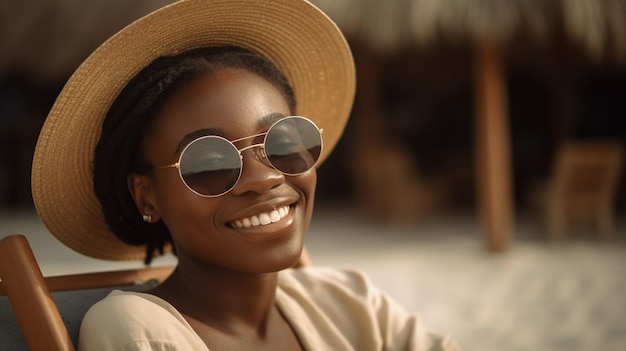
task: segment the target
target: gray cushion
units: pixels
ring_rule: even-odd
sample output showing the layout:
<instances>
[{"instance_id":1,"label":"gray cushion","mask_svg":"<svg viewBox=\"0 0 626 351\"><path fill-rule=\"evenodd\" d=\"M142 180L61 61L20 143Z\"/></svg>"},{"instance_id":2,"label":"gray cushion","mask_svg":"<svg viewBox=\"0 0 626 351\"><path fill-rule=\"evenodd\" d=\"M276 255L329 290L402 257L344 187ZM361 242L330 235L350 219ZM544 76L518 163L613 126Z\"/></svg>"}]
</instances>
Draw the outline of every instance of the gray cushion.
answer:
<instances>
[{"instance_id":1,"label":"gray cushion","mask_svg":"<svg viewBox=\"0 0 626 351\"><path fill-rule=\"evenodd\" d=\"M28 349L19 326L12 309L7 296L0 296L0 350L5 351L27 351Z\"/></svg>"},{"instance_id":2,"label":"gray cushion","mask_svg":"<svg viewBox=\"0 0 626 351\"><path fill-rule=\"evenodd\" d=\"M88 309L94 304L102 299L115 289L130 291L146 291L158 285L158 282L154 280L141 284L123 287L61 292L53 292L52 295L68 331L71 339L75 346L77 345L79 329L83 318ZM0 296L0 351L15 351L28 350L26 343L7 296Z\"/></svg>"}]
</instances>

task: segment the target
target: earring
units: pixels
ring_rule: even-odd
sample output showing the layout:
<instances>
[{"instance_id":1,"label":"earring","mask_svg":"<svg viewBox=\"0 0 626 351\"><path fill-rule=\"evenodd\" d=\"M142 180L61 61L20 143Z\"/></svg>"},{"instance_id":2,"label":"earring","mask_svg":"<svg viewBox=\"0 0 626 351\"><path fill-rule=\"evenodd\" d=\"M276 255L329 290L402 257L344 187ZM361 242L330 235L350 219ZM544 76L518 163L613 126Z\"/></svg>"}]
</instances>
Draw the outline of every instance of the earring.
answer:
<instances>
[{"instance_id":1,"label":"earring","mask_svg":"<svg viewBox=\"0 0 626 351\"><path fill-rule=\"evenodd\" d=\"M152 220L152 216L148 214L144 214L142 218L143 218L144 221L150 223Z\"/></svg>"}]
</instances>

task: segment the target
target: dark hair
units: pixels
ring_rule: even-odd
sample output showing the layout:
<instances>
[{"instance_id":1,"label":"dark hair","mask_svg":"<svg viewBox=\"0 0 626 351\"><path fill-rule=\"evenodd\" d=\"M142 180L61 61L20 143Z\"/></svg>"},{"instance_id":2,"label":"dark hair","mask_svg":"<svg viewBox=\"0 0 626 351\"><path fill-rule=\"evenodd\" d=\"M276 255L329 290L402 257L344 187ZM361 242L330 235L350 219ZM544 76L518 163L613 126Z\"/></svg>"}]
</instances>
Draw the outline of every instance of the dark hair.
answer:
<instances>
[{"instance_id":1,"label":"dark hair","mask_svg":"<svg viewBox=\"0 0 626 351\"><path fill-rule=\"evenodd\" d=\"M140 149L143 139L148 132L154 118L168 98L196 78L214 73L220 70L230 68L244 69L254 73L274 84L284 95L292 112L294 112L296 103L293 91L287 79L282 72L263 56L238 47L211 47L191 50L178 55L158 58L136 75L126 86L114 101L103 123L101 135L95 151L94 170L94 189L103 211L108 226L119 239L130 245L147 245L145 263L149 265L155 252L163 253L164 246L172 241L169 231L162 221L155 223L144 222L127 187L127 177L132 172L142 173L141 165L145 165Z\"/></svg>"}]
</instances>

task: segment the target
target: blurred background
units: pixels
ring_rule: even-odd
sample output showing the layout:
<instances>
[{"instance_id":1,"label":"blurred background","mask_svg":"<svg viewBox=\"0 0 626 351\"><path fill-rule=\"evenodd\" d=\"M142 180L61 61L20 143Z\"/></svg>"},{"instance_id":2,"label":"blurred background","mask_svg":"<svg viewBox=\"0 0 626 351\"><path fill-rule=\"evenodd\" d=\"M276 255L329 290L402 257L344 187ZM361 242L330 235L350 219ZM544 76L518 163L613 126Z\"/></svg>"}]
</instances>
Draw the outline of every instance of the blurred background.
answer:
<instances>
[{"instance_id":1,"label":"blurred background","mask_svg":"<svg viewBox=\"0 0 626 351\"><path fill-rule=\"evenodd\" d=\"M356 103L344 137L333 154L319 170L318 204L307 244L316 264L365 270L375 282L437 330L455 336L467 350L626 350L626 178L623 171L626 136L626 0L313 0L342 28L353 50L358 78ZM72 72L100 43L128 23L172 0L94 1L49 0L0 1L0 237L17 232L28 236L45 275L115 269L123 264L95 261L70 252L49 235L36 216L30 194L30 166L38 132L53 101ZM156 264L169 264L175 260L169 256Z\"/></svg>"}]
</instances>

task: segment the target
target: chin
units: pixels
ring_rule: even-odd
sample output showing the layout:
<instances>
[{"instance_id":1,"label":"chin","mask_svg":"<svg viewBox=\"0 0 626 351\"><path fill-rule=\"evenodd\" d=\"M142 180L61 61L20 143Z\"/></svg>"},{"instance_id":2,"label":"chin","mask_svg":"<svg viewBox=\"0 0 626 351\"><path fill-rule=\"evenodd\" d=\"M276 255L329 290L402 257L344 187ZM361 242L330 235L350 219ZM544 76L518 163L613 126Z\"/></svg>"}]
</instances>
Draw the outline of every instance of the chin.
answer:
<instances>
[{"instance_id":1,"label":"chin","mask_svg":"<svg viewBox=\"0 0 626 351\"><path fill-rule=\"evenodd\" d=\"M299 261L303 247L299 243L296 247L284 247L279 250L271 252L267 252L256 260L257 263L253 269L258 273L269 273L278 272L295 266Z\"/></svg>"}]
</instances>

